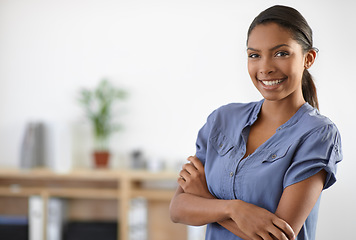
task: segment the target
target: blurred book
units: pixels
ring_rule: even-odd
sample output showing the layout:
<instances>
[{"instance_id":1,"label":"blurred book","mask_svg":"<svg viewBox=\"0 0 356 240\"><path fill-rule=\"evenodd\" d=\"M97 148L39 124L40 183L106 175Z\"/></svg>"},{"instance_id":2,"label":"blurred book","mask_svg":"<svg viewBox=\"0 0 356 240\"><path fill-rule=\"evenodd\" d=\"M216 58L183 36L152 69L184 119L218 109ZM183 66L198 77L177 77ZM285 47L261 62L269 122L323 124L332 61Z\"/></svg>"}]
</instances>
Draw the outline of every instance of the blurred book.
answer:
<instances>
[{"instance_id":1,"label":"blurred book","mask_svg":"<svg viewBox=\"0 0 356 240\"><path fill-rule=\"evenodd\" d=\"M45 148L45 131L44 124L40 122L29 122L26 126L22 143L21 147L20 160L20 168L25 169L36 167L45 166L45 156L46 155Z\"/></svg>"},{"instance_id":2,"label":"blurred book","mask_svg":"<svg viewBox=\"0 0 356 240\"><path fill-rule=\"evenodd\" d=\"M46 167L52 169L53 171L61 173L70 171L72 167L72 148L71 144L72 140L70 127L66 124L61 122L30 122L26 125L21 147L20 160L20 168L25 169L29 169L37 167Z\"/></svg>"},{"instance_id":3,"label":"blurred book","mask_svg":"<svg viewBox=\"0 0 356 240\"><path fill-rule=\"evenodd\" d=\"M131 200L129 215L129 240L147 240L147 200L143 198L136 198Z\"/></svg>"},{"instance_id":4,"label":"blurred book","mask_svg":"<svg viewBox=\"0 0 356 240\"><path fill-rule=\"evenodd\" d=\"M62 173L69 172L72 168L72 139L71 130L69 125L63 122L56 122L52 121L46 123L46 146L45 144L46 150L46 166L54 171L58 173Z\"/></svg>"},{"instance_id":5,"label":"blurred book","mask_svg":"<svg viewBox=\"0 0 356 240\"><path fill-rule=\"evenodd\" d=\"M44 214L43 209L44 211L43 204L43 199L39 196L32 196L30 197L29 198L29 240L43 240L44 236Z\"/></svg>"},{"instance_id":6,"label":"blurred book","mask_svg":"<svg viewBox=\"0 0 356 240\"><path fill-rule=\"evenodd\" d=\"M0 215L0 237L1 239L22 240L28 240L28 220L27 216L8 216Z\"/></svg>"},{"instance_id":7,"label":"blurred book","mask_svg":"<svg viewBox=\"0 0 356 240\"><path fill-rule=\"evenodd\" d=\"M66 205L65 200L57 198L50 198L48 202L47 221L47 226L46 224L47 230L46 232L47 236L47 240L62 240L63 232L63 227L65 222L66 216Z\"/></svg>"},{"instance_id":8,"label":"blurred book","mask_svg":"<svg viewBox=\"0 0 356 240\"><path fill-rule=\"evenodd\" d=\"M0 225L27 225L28 223L28 218L25 216L12 216L0 215Z\"/></svg>"},{"instance_id":9,"label":"blurred book","mask_svg":"<svg viewBox=\"0 0 356 240\"><path fill-rule=\"evenodd\" d=\"M57 198L50 198L48 201L47 210L46 223L43 222L45 221L44 214L44 200L39 196L31 196L29 199L29 240L42 240L44 237L44 227L46 227L46 240L62 240L63 230L64 223L66 215L66 205L64 200Z\"/></svg>"}]
</instances>

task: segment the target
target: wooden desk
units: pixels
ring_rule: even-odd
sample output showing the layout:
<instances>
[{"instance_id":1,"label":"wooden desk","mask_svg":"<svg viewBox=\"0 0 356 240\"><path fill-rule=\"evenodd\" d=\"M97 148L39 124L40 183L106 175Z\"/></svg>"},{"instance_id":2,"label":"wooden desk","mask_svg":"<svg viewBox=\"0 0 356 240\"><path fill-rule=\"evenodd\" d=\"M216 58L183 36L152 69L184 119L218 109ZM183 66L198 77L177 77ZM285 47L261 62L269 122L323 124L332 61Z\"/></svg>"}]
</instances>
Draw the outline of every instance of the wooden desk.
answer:
<instances>
[{"instance_id":1,"label":"wooden desk","mask_svg":"<svg viewBox=\"0 0 356 240\"><path fill-rule=\"evenodd\" d=\"M29 196L38 195L42 197L44 203L43 212L46 214L48 199L54 197L69 199L96 200L94 201L108 200L117 202L116 215L118 222L119 234L118 239L127 240L129 236L129 230L128 217L131 198L142 197L148 200L148 239L157 240L164 240L187 239L187 231L185 226L171 223L169 217L168 208L170 200L174 193L174 189L151 187L155 184L146 184L155 182L159 183L176 181L178 174L173 172L168 172L152 173L145 171L112 170L106 169L99 170L85 169L77 169L65 174L61 174L55 173L47 169L33 169L29 170L7 169L0 169L0 197L8 197L17 198L21 197L28 198ZM46 239L46 233L44 229L43 239Z\"/></svg>"}]
</instances>

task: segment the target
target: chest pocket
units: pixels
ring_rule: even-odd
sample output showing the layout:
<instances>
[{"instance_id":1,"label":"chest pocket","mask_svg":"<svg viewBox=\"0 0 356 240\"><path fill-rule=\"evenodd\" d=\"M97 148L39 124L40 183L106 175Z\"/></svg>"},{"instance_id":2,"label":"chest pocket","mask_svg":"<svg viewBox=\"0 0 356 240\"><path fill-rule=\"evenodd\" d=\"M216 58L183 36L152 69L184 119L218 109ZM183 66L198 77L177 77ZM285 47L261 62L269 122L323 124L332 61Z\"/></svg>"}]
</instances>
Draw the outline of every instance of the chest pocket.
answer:
<instances>
[{"instance_id":1,"label":"chest pocket","mask_svg":"<svg viewBox=\"0 0 356 240\"><path fill-rule=\"evenodd\" d=\"M210 142L213 148L217 151L220 156L225 156L228 152L234 148L232 141L221 132L217 132L217 133L214 137L210 138Z\"/></svg>"},{"instance_id":2,"label":"chest pocket","mask_svg":"<svg viewBox=\"0 0 356 240\"><path fill-rule=\"evenodd\" d=\"M262 163L269 162L271 163L279 160L286 156L290 148L290 146L286 147L288 148L276 149L273 151L268 151L264 156L262 159Z\"/></svg>"}]
</instances>

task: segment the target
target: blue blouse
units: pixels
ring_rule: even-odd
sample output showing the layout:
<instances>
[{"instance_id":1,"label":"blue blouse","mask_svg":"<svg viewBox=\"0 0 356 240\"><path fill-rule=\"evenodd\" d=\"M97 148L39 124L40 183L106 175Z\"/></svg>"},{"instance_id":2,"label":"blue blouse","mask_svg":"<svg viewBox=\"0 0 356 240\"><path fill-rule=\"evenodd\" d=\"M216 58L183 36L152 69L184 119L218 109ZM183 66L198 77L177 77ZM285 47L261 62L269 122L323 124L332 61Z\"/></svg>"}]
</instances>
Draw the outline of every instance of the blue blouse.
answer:
<instances>
[{"instance_id":1,"label":"blue blouse","mask_svg":"<svg viewBox=\"0 0 356 240\"><path fill-rule=\"evenodd\" d=\"M246 144L250 128L257 118L264 100L245 104L239 103L234 103L223 106L214 111L208 118L206 123L199 132L196 144L196 156L201 160L205 167L206 178L209 190L216 198L229 200L234 199L239 199L266 209L274 213L276 210L284 188L306 179L324 169L327 173L324 190L335 183L336 165L342 159L340 135L336 126L327 118L323 116L315 109L306 103L285 123L278 128L275 134L246 158L242 159L246 151ZM315 239L316 224L320 199L319 199L299 232L297 240L310 240ZM223 240L241 239L215 222L207 226L206 240L225 239Z\"/></svg>"}]
</instances>

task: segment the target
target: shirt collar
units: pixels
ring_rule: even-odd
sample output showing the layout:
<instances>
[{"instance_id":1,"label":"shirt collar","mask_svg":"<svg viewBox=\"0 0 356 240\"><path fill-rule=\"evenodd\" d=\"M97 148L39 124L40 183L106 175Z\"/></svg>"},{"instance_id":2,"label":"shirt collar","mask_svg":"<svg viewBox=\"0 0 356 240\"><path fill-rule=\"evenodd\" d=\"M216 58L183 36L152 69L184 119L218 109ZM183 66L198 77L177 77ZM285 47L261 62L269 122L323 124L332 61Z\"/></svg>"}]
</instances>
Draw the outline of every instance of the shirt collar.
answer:
<instances>
[{"instance_id":1,"label":"shirt collar","mask_svg":"<svg viewBox=\"0 0 356 240\"><path fill-rule=\"evenodd\" d=\"M250 119L247 124L247 125L251 125L257 120L259 112L260 112L262 105L264 101L264 99L263 99L258 102L256 104L254 108Z\"/></svg>"},{"instance_id":2,"label":"shirt collar","mask_svg":"<svg viewBox=\"0 0 356 240\"><path fill-rule=\"evenodd\" d=\"M290 119L285 123L278 128L278 130L285 129L283 128L289 127L293 125L299 121L304 114L305 113L308 111L312 111L315 109L307 102L305 102ZM248 125L252 125L257 119L261 109L264 99L263 99L256 103L256 104L253 110L252 115L248 123Z\"/></svg>"},{"instance_id":3,"label":"shirt collar","mask_svg":"<svg viewBox=\"0 0 356 240\"><path fill-rule=\"evenodd\" d=\"M297 123L307 111L312 111L313 109L313 108L309 103L305 102L298 110L287 122L280 126L278 130L280 130L284 128L289 127Z\"/></svg>"}]
</instances>

